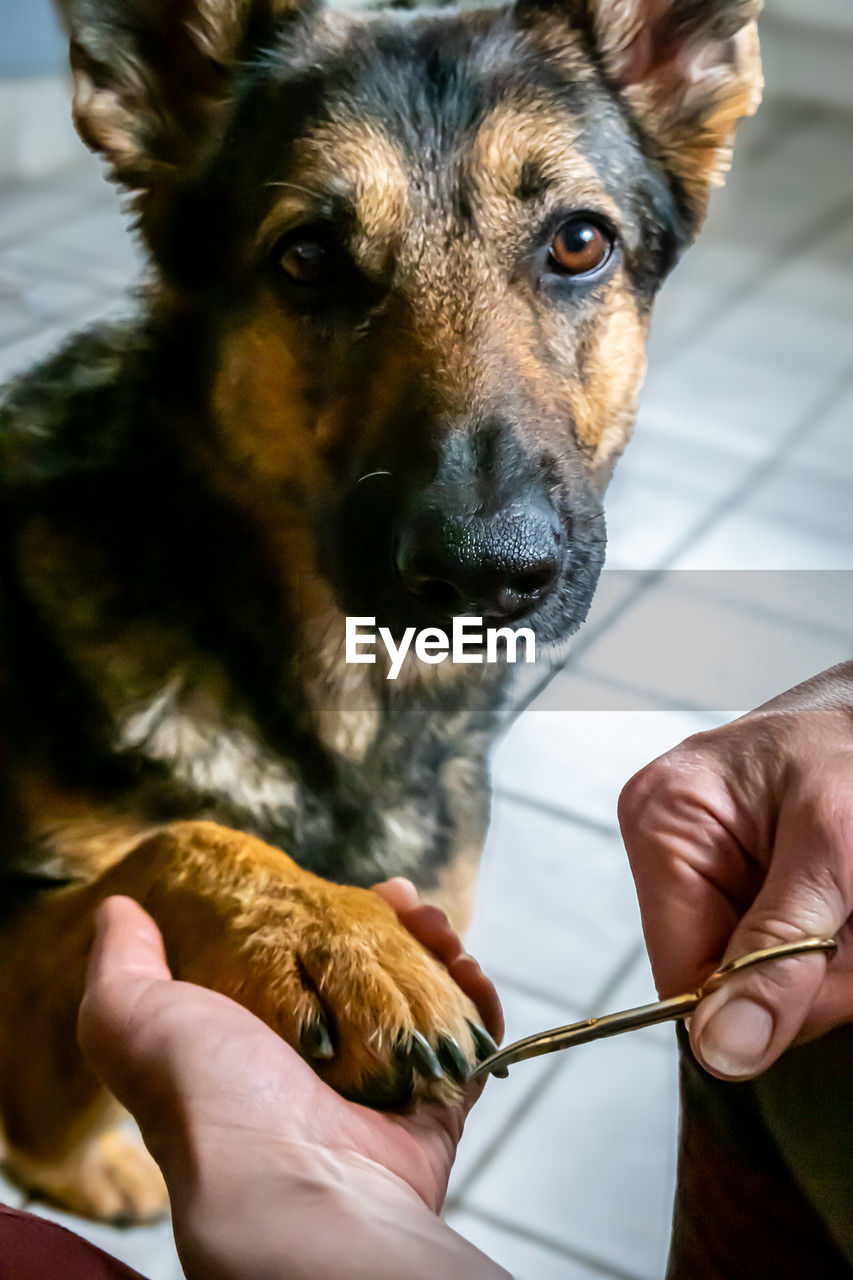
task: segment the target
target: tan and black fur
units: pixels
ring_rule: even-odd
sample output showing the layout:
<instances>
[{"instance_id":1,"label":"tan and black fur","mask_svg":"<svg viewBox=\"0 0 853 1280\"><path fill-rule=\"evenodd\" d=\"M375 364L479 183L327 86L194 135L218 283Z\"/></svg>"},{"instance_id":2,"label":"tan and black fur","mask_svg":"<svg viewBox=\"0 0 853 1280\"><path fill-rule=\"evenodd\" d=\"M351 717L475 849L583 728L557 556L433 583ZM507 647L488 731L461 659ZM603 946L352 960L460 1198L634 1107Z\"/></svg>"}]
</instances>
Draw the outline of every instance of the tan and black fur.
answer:
<instances>
[{"instance_id":1,"label":"tan and black fur","mask_svg":"<svg viewBox=\"0 0 853 1280\"><path fill-rule=\"evenodd\" d=\"M389 874L406 874L465 926L487 814L487 750L512 701L508 668L408 666L399 682L342 661L344 616L371 614L393 629L444 621L475 603L533 627L543 647L559 645L584 619L604 554L602 491L632 429L652 303L659 285L702 222L709 190L726 171L736 119L754 109L761 91L753 3L741 0L521 0L513 10L348 13L282 0L68 0L77 127L131 196L152 269L134 321L92 329L8 389L0 414L3 876L7 917L0 940L0 1109L9 1147L7 1165L21 1182L91 1215L137 1217L155 1209L161 1191L145 1166L107 1130L108 1103L75 1050L73 1025L94 905L110 891L135 895L158 918L175 971L234 994L284 1033L343 1092L383 1105L452 1089L481 1046L468 1004L364 887ZM555 269L554 237L580 214L611 246L601 268L580 279ZM517 531L547 543L548 565L514 550L512 589L492 582ZM306 251L322 261L321 288L281 269ZM442 570L424 574L412 559L441 540Z\"/></svg>"}]
</instances>

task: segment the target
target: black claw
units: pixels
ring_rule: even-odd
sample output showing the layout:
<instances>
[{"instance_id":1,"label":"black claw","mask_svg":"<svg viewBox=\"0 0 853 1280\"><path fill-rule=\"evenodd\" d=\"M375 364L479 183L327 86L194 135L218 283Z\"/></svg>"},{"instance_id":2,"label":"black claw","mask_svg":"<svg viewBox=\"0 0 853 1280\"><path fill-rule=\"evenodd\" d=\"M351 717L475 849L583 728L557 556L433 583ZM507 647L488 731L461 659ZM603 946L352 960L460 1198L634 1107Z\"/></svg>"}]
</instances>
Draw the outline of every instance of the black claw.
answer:
<instances>
[{"instance_id":1,"label":"black claw","mask_svg":"<svg viewBox=\"0 0 853 1280\"><path fill-rule=\"evenodd\" d=\"M322 1017L318 1017L305 1027L302 1036L303 1047L309 1059L320 1061L328 1061L334 1058L334 1048L327 1025Z\"/></svg>"},{"instance_id":2,"label":"black claw","mask_svg":"<svg viewBox=\"0 0 853 1280\"><path fill-rule=\"evenodd\" d=\"M498 1051L498 1046L488 1032L483 1027L468 1020L468 1025L475 1043L478 1060L480 1063Z\"/></svg>"},{"instance_id":3,"label":"black claw","mask_svg":"<svg viewBox=\"0 0 853 1280\"><path fill-rule=\"evenodd\" d=\"M494 1040L484 1028L468 1020L468 1025L475 1042L479 1064L481 1063L498 1051L498 1047ZM509 1074L508 1068L504 1066L493 1070L491 1074L498 1078L507 1078Z\"/></svg>"},{"instance_id":4,"label":"black claw","mask_svg":"<svg viewBox=\"0 0 853 1280\"><path fill-rule=\"evenodd\" d=\"M448 1035L440 1038L437 1045L437 1053L439 1061L447 1074L459 1084L465 1084L469 1077L470 1068L467 1058L456 1040Z\"/></svg>"},{"instance_id":5,"label":"black claw","mask_svg":"<svg viewBox=\"0 0 853 1280\"><path fill-rule=\"evenodd\" d=\"M420 1032L416 1031L411 1034L407 1047L408 1055L410 1060L418 1071L428 1080L437 1081L444 1079L444 1073L438 1058L426 1038Z\"/></svg>"}]
</instances>

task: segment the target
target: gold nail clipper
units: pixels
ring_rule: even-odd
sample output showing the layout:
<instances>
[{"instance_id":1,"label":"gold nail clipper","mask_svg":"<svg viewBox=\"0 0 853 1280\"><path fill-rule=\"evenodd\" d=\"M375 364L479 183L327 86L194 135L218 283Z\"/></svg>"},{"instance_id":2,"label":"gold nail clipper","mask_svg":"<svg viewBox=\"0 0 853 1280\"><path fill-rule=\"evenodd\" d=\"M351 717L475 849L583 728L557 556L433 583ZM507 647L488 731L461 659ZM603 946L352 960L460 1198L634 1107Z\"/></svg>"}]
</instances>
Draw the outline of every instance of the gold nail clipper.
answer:
<instances>
[{"instance_id":1,"label":"gold nail clipper","mask_svg":"<svg viewBox=\"0 0 853 1280\"><path fill-rule=\"evenodd\" d=\"M747 954L726 964L712 974L698 990L628 1010L585 1020L526 1037L502 1049L481 1062L471 1075L477 1077L492 1074L505 1078L509 1066L528 1059L668 1021L686 1018L693 1012L702 999L720 987L732 976L754 966L780 959L814 952L831 954L837 952L837 943L834 939L811 937L773 946Z\"/></svg>"}]
</instances>

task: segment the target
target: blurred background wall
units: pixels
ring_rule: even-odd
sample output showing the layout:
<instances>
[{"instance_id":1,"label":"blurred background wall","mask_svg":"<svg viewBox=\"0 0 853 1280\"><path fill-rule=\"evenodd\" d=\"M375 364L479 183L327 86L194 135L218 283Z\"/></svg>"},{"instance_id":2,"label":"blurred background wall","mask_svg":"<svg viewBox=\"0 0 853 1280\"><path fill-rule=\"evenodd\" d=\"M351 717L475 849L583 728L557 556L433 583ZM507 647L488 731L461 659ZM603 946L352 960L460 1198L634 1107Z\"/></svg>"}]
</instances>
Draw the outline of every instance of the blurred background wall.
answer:
<instances>
[{"instance_id":1,"label":"blurred background wall","mask_svg":"<svg viewBox=\"0 0 853 1280\"><path fill-rule=\"evenodd\" d=\"M0 0L0 179L41 175L76 157L66 106L66 48L51 0ZM766 0L762 36L768 87L773 94L853 109L853 0Z\"/></svg>"},{"instance_id":2,"label":"blurred background wall","mask_svg":"<svg viewBox=\"0 0 853 1280\"><path fill-rule=\"evenodd\" d=\"M0 77L37 77L61 71L66 61L65 42L58 28L55 15L48 0L0 0Z\"/></svg>"},{"instance_id":3,"label":"blurred background wall","mask_svg":"<svg viewBox=\"0 0 853 1280\"><path fill-rule=\"evenodd\" d=\"M67 45L50 0L0 0L0 181L42 175L74 161L78 153L68 107Z\"/></svg>"}]
</instances>

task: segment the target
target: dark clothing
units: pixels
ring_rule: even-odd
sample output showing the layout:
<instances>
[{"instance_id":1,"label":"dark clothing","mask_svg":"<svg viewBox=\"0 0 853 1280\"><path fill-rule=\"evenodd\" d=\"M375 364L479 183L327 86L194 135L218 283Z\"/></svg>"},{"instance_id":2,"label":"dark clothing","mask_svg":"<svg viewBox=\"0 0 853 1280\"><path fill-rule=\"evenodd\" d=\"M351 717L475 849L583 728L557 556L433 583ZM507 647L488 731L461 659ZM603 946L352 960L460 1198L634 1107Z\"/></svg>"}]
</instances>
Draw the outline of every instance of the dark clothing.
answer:
<instances>
[{"instance_id":1,"label":"dark clothing","mask_svg":"<svg viewBox=\"0 0 853 1280\"><path fill-rule=\"evenodd\" d=\"M766 1083L729 1083L716 1080L699 1067L681 1028L681 1130L673 1238L667 1280L853 1280L853 1269L833 1236L829 1218L823 1216L802 1168L795 1174L784 1149L783 1132L775 1136L762 1101ZM841 1097L823 1090L823 1111L834 1115L837 1127L827 1151L850 1141L850 1131L840 1121ZM817 1048L794 1049L766 1077L778 1071L789 1073L798 1054L808 1058L828 1047L830 1036ZM809 1095L788 1088L788 1103L799 1112L809 1113Z\"/></svg>"},{"instance_id":2,"label":"dark clothing","mask_svg":"<svg viewBox=\"0 0 853 1280\"><path fill-rule=\"evenodd\" d=\"M0 1206L0 1280L144 1280L138 1273L57 1224L34 1215Z\"/></svg>"}]
</instances>

